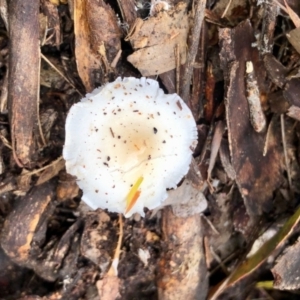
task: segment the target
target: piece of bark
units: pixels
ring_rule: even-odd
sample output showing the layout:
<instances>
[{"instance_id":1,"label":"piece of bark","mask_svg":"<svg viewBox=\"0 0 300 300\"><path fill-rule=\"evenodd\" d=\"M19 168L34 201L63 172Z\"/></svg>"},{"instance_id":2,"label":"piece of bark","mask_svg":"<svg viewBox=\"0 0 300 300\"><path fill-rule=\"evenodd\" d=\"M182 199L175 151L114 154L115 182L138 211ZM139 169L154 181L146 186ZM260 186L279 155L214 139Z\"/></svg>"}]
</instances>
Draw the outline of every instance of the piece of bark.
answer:
<instances>
[{"instance_id":1,"label":"piece of bark","mask_svg":"<svg viewBox=\"0 0 300 300\"><path fill-rule=\"evenodd\" d=\"M209 62L207 63L206 74L205 94L205 96L206 102L204 108L204 112L203 112L205 120L209 123L212 121L214 114L215 108L214 93L216 82L213 72L212 68L212 64Z\"/></svg>"},{"instance_id":2,"label":"piece of bark","mask_svg":"<svg viewBox=\"0 0 300 300\"><path fill-rule=\"evenodd\" d=\"M205 13L206 0L200 0L196 2L195 12L193 20L193 26L190 39L188 43L188 52L186 60L186 64L184 66L181 85L180 90L180 95L185 102L188 103L190 102L190 89L191 81L193 73L194 65L199 46L200 36Z\"/></svg>"},{"instance_id":3,"label":"piece of bark","mask_svg":"<svg viewBox=\"0 0 300 300\"><path fill-rule=\"evenodd\" d=\"M205 65L207 60L208 38L208 27L206 23L207 22L203 22L202 27L200 39L198 52L195 59L195 66L198 66L193 68L192 82L193 82L189 105L195 119L195 120L199 120L199 113L203 111L203 92L205 89Z\"/></svg>"},{"instance_id":4,"label":"piece of bark","mask_svg":"<svg viewBox=\"0 0 300 300\"><path fill-rule=\"evenodd\" d=\"M86 217L85 227L82 235L81 244L81 251L82 255L91 261L98 265L98 266L104 274L109 267L111 263L115 248L118 239L116 226L111 227L111 219L107 213L101 210L93 212L89 212Z\"/></svg>"},{"instance_id":5,"label":"piece of bark","mask_svg":"<svg viewBox=\"0 0 300 300\"><path fill-rule=\"evenodd\" d=\"M274 288L282 290L294 290L300 288L300 271L299 267L300 259L299 252L300 254L300 239L298 238L297 242L293 245L285 249L285 253L278 259L275 265L271 270L274 276Z\"/></svg>"},{"instance_id":6,"label":"piece of bark","mask_svg":"<svg viewBox=\"0 0 300 300\"><path fill-rule=\"evenodd\" d=\"M10 38L9 73L9 83L8 87L11 136L14 158L19 166L28 165L31 163L31 158L34 150L33 133L37 115L37 106L39 87L39 69L40 59L39 36L39 7L40 1L34 0L27 3L21 0L10 1L9 10L9 34Z\"/></svg>"},{"instance_id":7,"label":"piece of bark","mask_svg":"<svg viewBox=\"0 0 300 300\"><path fill-rule=\"evenodd\" d=\"M265 2L261 5L263 5L264 9L262 21L262 31L260 35L259 47L261 51L261 53L265 54L266 53L272 53L274 42L274 34L277 18L279 11L277 6L275 5L271 5L267 2Z\"/></svg>"},{"instance_id":8,"label":"piece of bark","mask_svg":"<svg viewBox=\"0 0 300 300\"><path fill-rule=\"evenodd\" d=\"M107 63L111 64L113 60L116 56L118 52L121 48L121 39L120 41L121 33L116 14L113 10L110 5L106 4L104 0L88 0L85 5L87 21L88 23L90 37L91 47L94 52L95 53L99 52L103 56L99 50L103 43L105 48L105 52L106 58L102 57L102 61L103 60L107 59Z\"/></svg>"},{"instance_id":9,"label":"piece of bark","mask_svg":"<svg viewBox=\"0 0 300 300\"><path fill-rule=\"evenodd\" d=\"M259 91L264 92L265 83L263 66L259 59L258 49L251 46L254 40L253 30L249 21L247 20L233 29L220 29L220 39L222 47L220 56L222 65L228 85L226 95L227 101L225 102L226 106L228 133L229 137L232 165L236 173L236 181L240 192L243 196L247 211L251 215L259 215L264 212L268 212L272 207L272 199L274 190L278 187L281 181L281 167L279 163L282 154L276 128L272 127L268 142L268 153L264 155L264 149L266 134L266 130L259 133L255 131L250 121L251 116L248 101L247 103L245 80L246 62L252 61L257 78Z\"/></svg>"},{"instance_id":10,"label":"piece of bark","mask_svg":"<svg viewBox=\"0 0 300 300\"><path fill-rule=\"evenodd\" d=\"M1 268L0 277L0 298L2 299L6 299L3 297L8 297L13 295L15 291L19 291L21 290L24 283L25 276L28 275L26 270L23 268L18 266L11 261L1 248L0 249L0 264Z\"/></svg>"},{"instance_id":11,"label":"piece of bark","mask_svg":"<svg viewBox=\"0 0 300 300\"><path fill-rule=\"evenodd\" d=\"M157 281L159 300L183 300L206 299L208 284L208 279L203 248L203 240L200 215L196 214L192 216L185 218L176 217L173 213L170 207L164 209L162 218L163 222L162 227L165 245L165 248L162 253L159 265L158 278L158 283Z\"/></svg>"},{"instance_id":12,"label":"piece of bark","mask_svg":"<svg viewBox=\"0 0 300 300\"><path fill-rule=\"evenodd\" d=\"M32 243L40 244L38 240L43 240L46 228L42 230L41 235L36 235L37 231L41 229L41 225L45 219L46 214L47 216L49 203L53 200L55 194L54 183L49 182L33 188L28 194L18 201L16 206L4 223L3 234L1 241L1 245L6 254L15 262L21 265L26 266L31 257Z\"/></svg>"},{"instance_id":13,"label":"piece of bark","mask_svg":"<svg viewBox=\"0 0 300 300\"><path fill-rule=\"evenodd\" d=\"M120 30L117 24L117 18L111 7L103 1L99 1L91 0L87 1L79 0L75 0L74 11L75 50L76 60L78 72L87 92L91 92L96 87L104 83L106 77L111 70L110 65L114 57L120 48Z\"/></svg>"}]
</instances>

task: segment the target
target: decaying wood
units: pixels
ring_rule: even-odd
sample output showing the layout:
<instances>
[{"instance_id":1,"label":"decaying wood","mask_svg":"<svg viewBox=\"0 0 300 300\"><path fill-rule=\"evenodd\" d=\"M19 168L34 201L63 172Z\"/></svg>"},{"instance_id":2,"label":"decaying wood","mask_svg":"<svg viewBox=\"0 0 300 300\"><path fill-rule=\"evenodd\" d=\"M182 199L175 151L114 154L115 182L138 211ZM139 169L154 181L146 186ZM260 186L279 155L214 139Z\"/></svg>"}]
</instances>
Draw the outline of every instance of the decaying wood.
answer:
<instances>
[{"instance_id":1,"label":"decaying wood","mask_svg":"<svg viewBox=\"0 0 300 300\"><path fill-rule=\"evenodd\" d=\"M193 20L192 37L190 42L186 65L185 66L182 77L183 78L182 82L181 91L180 96L181 94L182 99L188 103L189 99L190 91L191 80L196 56L198 51L200 36L202 25L204 18L205 9L206 5L206 0L198 0L196 4L195 13Z\"/></svg>"},{"instance_id":2,"label":"decaying wood","mask_svg":"<svg viewBox=\"0 0 300 300\"><path fill-rule=\"evenodd\" d=\"M275 265L271 270L274 276L274 288L282 290L295 290L300 288L299 265L299 259L300 261L299 252L300 242L299 237L295 244L287 248L285 252L277 261Z\"/></svg>"},{"instance_id":3,"label":"decaying wood","mask_svg":"<svg viewBox=\"0 0 300 300\"><path fill-rule=\"evenodd\" d=\"M165 244L165 248L162 254L159 265L159 279L157 283L159 296L159 300L183 300L206 299L208 280L204 253L203 248L203 239L201 227L201 220L198 214L184 218L176 217L173 213L170 207L164 209L163 214L163 225L162 225Z\"/></svg>"},{"instance_id":4,"label":"decaying wood","mask_svg":"<svg viewBox=\"0 0 300 300\"><path fill-rule=\"evenodd\" d=\"M82 255L93 262L98 265L101 270L103 274L106 273L110 265L113 256L113 252L117 243L117 229L115 226L111 228L109 226L111 219L108 214L103 211L98 212L90 212L87 216L84 231L82 236L81 245L81 249ZM108 235L111 238L107 239Z\"/></svg>"},{"instance_id":5,"label":"decaying wood","mask_svg":"<svg viewBox=\"0 0 300 300\"><path fill-rule=\"evenodd\" d=\"M86 17L87 17L86 22L88 22L89 32L90 36L89 37L92 49L94 53L98 53L103 56L99 48L103 45L105 50L106 57L102 57L102 61L103 60L107 60L108 64L112 63L113 60L121 48L121 42L120 40L121 34L120 30L115 13L111 7L103 1L95 0L88 0L85 5Z\"/></svg>"},{"instance_id":6,"label":"decaying wood","mask_svg":"<svg viewBox=\"0 0 300 300\"><path fill-rule=\"evenodd\" d=\"M180 217L176 216L169 207L165 208L163 212L163 231L166 248L160 260L159 269L158 291L160 300L193 299L205 299L207 291L207 273L203 248L203 241L199 211L192 206L194 208L188 207L189 203L185 208L176 206L173 208ZM196 5L192 38L186 63L183 74L183 78L181 88L181 95L184 101L189 102L190 92L190 85L193 72L194 64L199 45L200 33L204 16L204 11L207 0L199 0ZM200 203L206 203L205 198L200 201L197 192L202 195L196 188L192 187L191 182L185 181L179 189L174 195L181 199L193 200ZM202 177L198 169L198 176ZM181 196L176 193L181 192ZM193 194L192 190L196 191Z\"/></svg>"},{"instance_id":7,"label":"decaying wood","mask_svg":"<svg viewBox=\"0 0 300 300\"><path fill-rule=\"evenodd\" d=\"M3 232L3 236L1 240L1 245L6 254L15 262L26 267L31 256L31 244L36 238L36 233L40 228L45 216L49 212L47 211L49 203L53 200L55 194L54 183L48 182L44 184L33 188L31 192L19 200L16 206L4 224Z\"/></svg>"},{"instance_id":8,"label":"decaying wood","mask_svg":"<svg viewBox=\"0 0 300 300\"><path fill-rule=\"evenodd\" d=\"M36 0L26 3L22 0L10 1L9 10L9 28L10 44L8 89L10 114L11 136L14 158L19 166L28 165L31 163L31 158L34 151L33 133L37 115L37 102L39 98L39 70L40 60L39 37L39 1Z\"/></svg>"},{"instance_id":9,"label":"decaying wood","mask_svg":"<svg viewBox=\"0 0 300 300\"><path fill-rule=\"evenodd\" d=\"M91 92L95 87L99 86L105 81L104 76L107 76L111 72L110 65L120 49L120 30L117 24L117 18L110 6L103 1L88 0L90 1L75 0L74 13L74 28L76 39L76 43L75 50L77 67L79 75L85 87L87 92Z\"/></svg>"},{"instance_id":10,"label":"decaying wood","mask_svg":"<svg viewBox=\"0 0 300 300\"><path fill-rule=\"evenodd\" d=\"M259 43L260 43L259 47L261 48L261 52L262 54L271 53L273 48L274 42L274 34L276 22L276 19L279 11L276 5L272 5L272 4L268 2L264 2L266 3L263 3L264 11L264 16L262 20L263 24L262 25L262 30Z\"/></svg>"}]
</instances>

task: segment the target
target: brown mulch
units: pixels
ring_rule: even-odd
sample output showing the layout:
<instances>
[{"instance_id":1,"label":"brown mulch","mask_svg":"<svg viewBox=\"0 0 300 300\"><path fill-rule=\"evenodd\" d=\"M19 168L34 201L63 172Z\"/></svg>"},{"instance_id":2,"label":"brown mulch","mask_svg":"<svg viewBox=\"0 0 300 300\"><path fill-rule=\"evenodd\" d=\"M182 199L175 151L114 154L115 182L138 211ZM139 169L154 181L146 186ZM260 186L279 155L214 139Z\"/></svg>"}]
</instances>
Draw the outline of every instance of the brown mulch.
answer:
<instances>
[{"instance_id":1,"label":"brown mulch","mask_svg":"<svg viewBox=\"0 0 300 300\"><path fill-rule=\"evenodd\" d=\"M299 235L300 165L299 132L300 110L300 2L296 0L261 1L245 0L147 1L73 0L0 1L0 299L105 299L160 299L298 299L300 286L299 275L300 254ZM92 211L81 201L82 192L71 175L67 174L62 156L65 134L65 121L70 107L95 88L120 77L148 77L157 80L166 93L178 93L190 108L197 123L198 143L189 172L176 190L170 192L171 205L154 212L145 208L145 218L136 215L127 219L118 214L100 210ZM269 233L265 241L259 238Z\"/></svg>"}]
</instances>

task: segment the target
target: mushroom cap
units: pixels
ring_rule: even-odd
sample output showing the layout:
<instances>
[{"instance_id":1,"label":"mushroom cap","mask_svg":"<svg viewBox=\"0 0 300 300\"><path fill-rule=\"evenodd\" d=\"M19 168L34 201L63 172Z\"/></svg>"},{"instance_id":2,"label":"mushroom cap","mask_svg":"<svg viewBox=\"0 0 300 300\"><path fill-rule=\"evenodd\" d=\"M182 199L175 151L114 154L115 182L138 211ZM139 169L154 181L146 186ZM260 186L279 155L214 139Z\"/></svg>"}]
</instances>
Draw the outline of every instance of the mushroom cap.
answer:
<instances>
[{"instance_id":1,"label":"mushroom cap","mask_svg":"<svg viewBox=\"0 0 300 300\"><path fill-rule=\"evenodd\" d=\"M66 138L63 151L67 172L77 177L77 183L83 191L82 200L94 209L100 208L124 214L128 217L137 212L144 216L144 207L151 209L158 207L168 196L167 189L176 188L177 184L188 171L194 149L197 143L197 131L195 122L191 112L187 106L177 94L165 94L156 81L151 79L130 77L123 79L119 78L115 81L96 89L71 108L66 121ZM128 198L136 198L132 203L132 207L128 208Z\"/></svg>"}]
</instances>

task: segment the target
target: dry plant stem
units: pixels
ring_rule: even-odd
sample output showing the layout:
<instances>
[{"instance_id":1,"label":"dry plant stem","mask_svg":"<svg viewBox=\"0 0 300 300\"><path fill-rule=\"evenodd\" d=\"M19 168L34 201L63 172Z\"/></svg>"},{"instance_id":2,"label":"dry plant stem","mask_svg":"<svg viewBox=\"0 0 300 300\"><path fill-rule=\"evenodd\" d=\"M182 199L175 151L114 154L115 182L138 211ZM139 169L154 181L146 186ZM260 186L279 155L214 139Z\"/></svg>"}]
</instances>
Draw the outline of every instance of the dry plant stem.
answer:
<instances>
[{"instance_id":1,"label":"dry plant stem","mask_svg":"<svg viewBox=\"0 0 300 300\"><path fill-rule=\"evenodd\" d=\"M117 54L111 64L110 67L115 68L116 68L117 64L121 57L122 51L123 50L119 50Z\"/></svg>"},{"instance_id":2,"label":"dry plant stem","mask_svg":"<svg viewBox=\"0 0 300 300\"><path fill-rule=\"evenodd\" d=\"M7 0L0 0L0 14L3 21L7 30L9 30L8 13Z\"/></svg>"},{"instance_id":3,"label":"dry plant stem","mask_svg":"<svg viewBox=\"0 0 300 300\"><path fill-rule=\"evenodd\" d=\"M41 3L37 0L30 1L25 3L23 0L10 1L9 10L9 31L10 43L8 93L9 97L8 101L9 107L13 155L16 162L20 167L27 165L31 162L31 156L33 152L33 135L37 112L36 105L39 86L39 42L39 5Z\"/></svg>"},{"instance_id":4,"label":"dry plant stem","mask_svg":"<svg viewBox=\"0 0 300 300\"><path fill-rule=\"evenodd\" d=\"M289 164L287 151L287 147L285 135L285 130L284 115L282 114L280 115L281 131L282 139L284 154L285 161L287 174L288 178L288 181L290 190L292 189L291 178L291 176Z\"/></svg>"},{"instance_id":5,"label":"dry plant stem","mask_svg":"<svg viewBox=\"0 0 300 300\"><path fill-rule=\"evenodd\" d=\"M28 173L26 173L26 176L30 176L36 174L37 174L46 169L53 166L54 165L60 162L63 158L61 155L60 157L49 164L43 167L36 170L34 170Z\"/></svg>"},{"instance_id":6,"label":"dry plant stem","mask_svg":"<svg viewBox=\"0 0 300 300\"><path fill-rule=\"evenodd\" d=\"M46 147L47 144L44 136L41 124L40 115L39 105L40 103L39 98L40 100L39 94L40 96L40 81L41 75L40 77L41 65L41 50L39 50L39 64L38 75L39 73L38 80L38 86L36 98L37 100L37 120L40 136L44 147Z\"/></svg>"},{"instance_id":7,"label":"dry plant stem","mask_svg":"<svg viewBox=\"0 0 300 300\"><path fill-rule=\"evenodd\" d=\"M5 74L5 75L1 91L0 102L0 112L3 113L7 110L7 106L8 92L8 70Z\"/></svg>"},{"instance_id":8,"label":"dry plant stem","mask_svg":"<svg viewBox=\"0 0 300 300\"><path fill-rule=\"evenodd\" d=\"M45 57L41 52L41 56L43 60L44 58L44 61L58 73L63 79L71 85L78 94L82 97L84 97L78 90L70 80L68 80L68 79L58 68L57 69L55 65L51 63L52 62L48 60L47 57Z\"/></svg>"},{"instance_id":9,"label":"dry plant stem","mask_svg":"<svg viewBox=\"0 0 300 300\"><path fill-rule=\"evenodd\" d=\"M181 218L174 215L171 207L166 207L163 212L163 222L162 227L164 239L166 246L165 251L162 253L159 265L159 278L157 283L158 289L159 300L196 300L206 299L207 289L207 274L202 233L201 226L201 219L199 213L185 218Z\"/></svg>"},{"instance_id":10,"label":"dry plant stem","mask_svg":"<svg viewBox=\"0 0 300 300\"><path fill-rule=\"evenodd\" d=\"M210 247L210 249L211 253L214 258L219 264L220 267L226 276L228 276L230 273L228 269L227 269L225 264L222 260L214 250L213 247Z\"/></svg>"},{"instance_id":11,"label":"dry plant stem","mask_svg":"<svg viewBox=\"0 0 300 300\"><path fill-rule=\"evenodd\" d=\"M221 17L222 18L224 18L225 17L230 6L232 2L232 0L229 0L227 5Z\"/></svg>"},{"instance_id":12,"label":"dry plant stem","mask_svg":"<svg viewBox=\"0 0 300 300\"><path fill-rule=\"evenodd\" d=\"M4 145L10 149L12 149L12 147L8 140L0 133L0 138Z\"/></svg>"},{"instance_id":13,"label":"dry plant stem","mask_svg":"<svg viewBox=\"0 0 300 300\"><path fill-rule=\"evenodd\" d=\"M117 246L115 250L113 261L111 266L107 274L109 276L117 276L118 274L118 273L117 269L120 255L122 243L123 235L123 219L122 214L119 214L119 236Z\"/></svg>"},{"instance_id":14,"label":"dry plant stem","mask_svg":"<svg viewBox=\"0 0 300 300\"><path fill-rule=\"evenodd\" d=\"M209 165L207 173L207 180L209 181L211 178L211 173L215 165L218 152L221 145L222 138L223 134L225 131L225 126L224 122L220 121L218 122L217 123L215 129L214 134L211 145L211 152L210 156Z\"/></svg>"},{"instance_id":15,"label":"dry plant stem","mask_svg":"<svg viewBox=\"0 0 300 300\"><path fill-rule=\"evenodd\" d=\"M176 68L176 93L179 94L180 90L179 92L180 82L180 55L179 48L178 44L176 44L175 49Z\"/></svg>"},{"instance_id":16,"label":"dry plant stem","mask_svg":"<svg viewBox=\"0 0 300 300\"><path fill-rule=\"evenodd\" d=\"M196 55L198 51L199 44L200 38L200 34L205 13L206 0L198 0L196 6L194 21L193 23L194 25L192 32L192 36L186 63L183 74L183 78L181 92L181 96L183 100L187 103L189 102L190 87Z\"/></svg>"}]
</instances>

